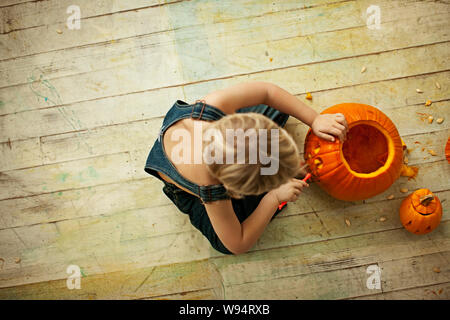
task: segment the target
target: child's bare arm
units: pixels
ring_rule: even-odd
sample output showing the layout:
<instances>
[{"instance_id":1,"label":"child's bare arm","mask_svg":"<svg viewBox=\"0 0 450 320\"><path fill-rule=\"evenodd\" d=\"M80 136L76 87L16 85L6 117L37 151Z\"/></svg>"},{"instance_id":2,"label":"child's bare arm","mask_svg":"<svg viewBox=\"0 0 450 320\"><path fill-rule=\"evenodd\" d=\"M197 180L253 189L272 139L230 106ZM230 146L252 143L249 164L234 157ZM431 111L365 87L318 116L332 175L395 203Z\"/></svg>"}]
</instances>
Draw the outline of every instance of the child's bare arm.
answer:
<instances>
[{"instance_id":1,"label":"child's bare arm","mask_svg":"<svg viewBox=\"0 0 450 320\"><path fill-rule=\"evenodd\" d=\"M328 114L320 115L313 109L290 93L274 84L266 82L256 81L253 82L241 83L224 89L213 92L204 97L205 103L218 107L227 114L231 114L241 108L261 104L265 104L270 106L294 117L311 127L316 135L326 140L330 141L334 140L333 135L339 137L340 141L345 141L348 128L344 115L340 114Z\"/></svg>"},{"instance_id":2,"label":"child's bare arm","mask_svg":"<svg viewBox=\"0 0 450 320\"><path fill-rule=\"evenodd\" d=\"M270 83L257 81L241 83L219 90L210 93L203 98L207 104L217 107L227 114L231 114L236 112L236 110L246 107L265 103L267 99L268 89Z\"/></svg>"},{"instance_id":3,"label":"child's bare arm","mask_svg":"<svg viewBox=\"0 0 450 320\"><path fill-rule=\"evenodd\" d=\"M267 104L287 114L292 115L312 128L315 134L321 138L330 141L334 141L333 135L338 137L342 141L346 141L346 133L348 129L348 126L344 115L340 113L336 114L319 114L314 110L297 98L285 90L273 84L268 84Z\"/></svg>"},{"instance_id":4,"label":"child's bare arm","mask_svg":"<svg viewBox=\"0 0 450 320\"><path fill-rule=\"evenodd\" d=\"M278 206L281 202L288 201L295 201L300 194L303 187L308 186L306 182L296 179L292 179L289 182L267 193L263 198L253 213L241 224L235 214L230 200L222 200L204 204L212 225L219 238L228 250L235 254L239 254L244 253L251 249L263 232L265 228L270 221Z\"/></svg>"},{"instance_id":5,"label":"child's bare arm","mask_svg":"<svg viewBox=\"0 0 450 320\"><path fill-rule=\"evenodd\" d=\"M266 195L252 214L241 224L235 214L230 200L226 200L216 201L210 204L206 204L205 206L212 225L219 238L227 249L234 254L241 254L247 252L256 242L263 232L277 208L278 203L275 197Z\"/></svg>"}]
</instances>

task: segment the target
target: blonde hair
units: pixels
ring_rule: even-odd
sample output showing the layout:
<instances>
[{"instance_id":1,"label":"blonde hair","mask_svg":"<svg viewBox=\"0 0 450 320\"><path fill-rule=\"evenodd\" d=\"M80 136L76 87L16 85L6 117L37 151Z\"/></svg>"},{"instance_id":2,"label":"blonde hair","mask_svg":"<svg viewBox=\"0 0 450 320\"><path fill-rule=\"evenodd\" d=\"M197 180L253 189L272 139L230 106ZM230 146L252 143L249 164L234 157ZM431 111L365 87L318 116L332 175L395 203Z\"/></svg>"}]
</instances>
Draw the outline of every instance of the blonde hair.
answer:
<instances>
[{"instance_id":1,"label":"blonde hair","mask_svg":"<svg viewBox=\"0 0 450 320\"><path fill-rule=\"evenodd\" d=\"M254 146L250 146L249 140L246 136L245 149L245 160L244 164L240 164L235 161L231 163L212 163L207 165L208 170L211 175L222 183L227 190L230 196L234 198L241 198L246 195L258 195L271 190L280 186L299 173L301 160L296 143L286 130L277 125L276 123L264 115L256 113L235 113L237 114L228 115L210 124L209 128L217 130L225 138L227 129L232 129L236 130L241 129L245 132L249 129L266 129L267 133L267 155L271 149L271 129L278 129L278 144L279 148L278 153L278 170L276 174L268 175L260 175L260 169L269 166L262 164L258 156L256 163L249 163L249 157L251 152L257 152ZM223 154L230 152L237 154L237 143L233 142L232 144L222 144ZM220 143L214 141L211 143Z\"/></svg>"}]
</instances>

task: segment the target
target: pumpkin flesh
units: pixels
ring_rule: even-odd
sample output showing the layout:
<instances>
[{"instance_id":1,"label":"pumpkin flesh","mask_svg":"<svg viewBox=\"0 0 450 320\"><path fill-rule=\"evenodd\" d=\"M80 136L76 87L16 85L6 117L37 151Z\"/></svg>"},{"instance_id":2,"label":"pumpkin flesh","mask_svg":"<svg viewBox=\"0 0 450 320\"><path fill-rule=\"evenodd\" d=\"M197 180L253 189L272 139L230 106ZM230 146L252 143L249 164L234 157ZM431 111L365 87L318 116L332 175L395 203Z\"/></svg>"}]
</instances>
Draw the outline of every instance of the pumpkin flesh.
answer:
<instances>
[{"instance_id":1,"label":"pumpkin flesh","mask_svg":"<svg viewBox=\"0 0 450 320\"><path fill-rule=\"evenodd\" d=\"M387 139L380 130L375 127L374 123L359 123L350 128L347 135L347 139L342 146L342 154L344 159L352 171L359 173L370 174L375 172L386 163L389 152Z\"/></svg>"}]
</instances>

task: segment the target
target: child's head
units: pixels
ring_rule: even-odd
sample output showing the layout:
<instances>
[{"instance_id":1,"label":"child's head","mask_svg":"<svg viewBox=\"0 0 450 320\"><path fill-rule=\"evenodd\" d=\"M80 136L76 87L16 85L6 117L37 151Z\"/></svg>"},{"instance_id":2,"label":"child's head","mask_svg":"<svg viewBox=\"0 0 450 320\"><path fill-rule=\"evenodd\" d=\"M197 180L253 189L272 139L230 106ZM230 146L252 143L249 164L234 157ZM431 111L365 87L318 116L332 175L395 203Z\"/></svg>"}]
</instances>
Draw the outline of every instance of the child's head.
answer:
<instances>
[{"instance_id":1,"label":"child's head","mask_svg":"<svg viewBox=\"0 0 450 320\"><path fill-rule=\"evenodd\" d=\"M239 198L246 195L257 195L271 190L280 186L299 173L301 159L296 144L287 131L265 116L257 113L238 113L228 115L210 124L207 130L213 129L220 133L222 139L213 139L208 147L223 151L223 163L214 162L208 165L208 169L211 175L220 181L228 191L232 197ZM243 154L239 164L238 158L239 154ZM235 135L241 137L241 142ZM227 154L233 155L227 159Z\"/></svg>"}]
</instances>

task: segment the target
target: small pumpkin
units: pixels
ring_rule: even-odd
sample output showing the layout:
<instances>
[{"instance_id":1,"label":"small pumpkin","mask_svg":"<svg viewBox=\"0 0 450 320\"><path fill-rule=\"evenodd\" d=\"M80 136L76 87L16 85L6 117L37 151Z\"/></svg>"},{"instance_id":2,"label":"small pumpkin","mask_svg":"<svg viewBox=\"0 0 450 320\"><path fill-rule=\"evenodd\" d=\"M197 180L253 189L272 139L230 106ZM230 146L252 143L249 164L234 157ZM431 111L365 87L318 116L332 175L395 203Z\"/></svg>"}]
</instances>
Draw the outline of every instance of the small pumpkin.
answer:
<instances>
[{"instance_id":1,"label":"small pumpkin","mask_svg":"<svg viewBox=\"0 0 450 320\"><path fill-rule=\"evenodd\" d=\"M329 194L337 199L349 201L363 200L379 194L389 188L400 175L403 162L403 144L395 125L384 113L372 106L355 103L342 103L326 109L322 113L343 113L348 123L347 141L342 142L337 139L333 142L326 141L315 135L310 128L307 134L305 141L304 156L318 185Z\"/></svg>"},{"instance_id":2,"label":"small pumpkin","mask_svg":"<svg viewBox=\"0 0 450 320\"><path fill-rule=\"evenodd\" d=\"M402 201L400 209L400 219L403 226L412 233L417 234L425 234L430 232L438 226L442 217L442 206L438 197L433 194L430 190L424 188L415 191Z\"/></svg>"},{"instance_id":3,"label":"small pumpkin","mask_svg":"<svg viewBox=\"0 0 450 320\"><path fill-rule=\"evenodd\" d=\"M446 158L449 164L450 162L450 137L449 137L446 144L445 151Z\"/></svg>"}]
</instances>

